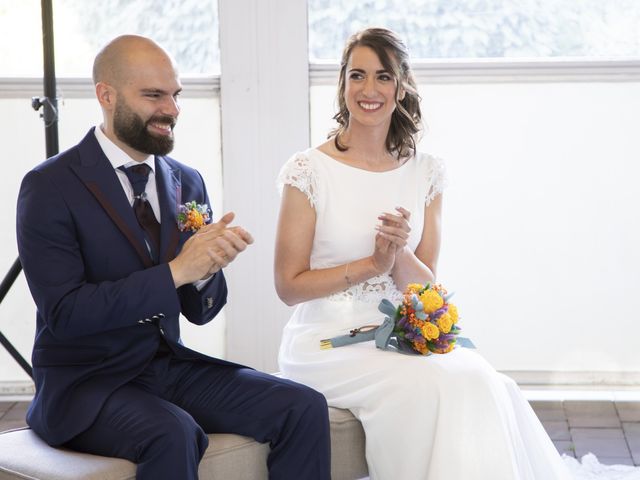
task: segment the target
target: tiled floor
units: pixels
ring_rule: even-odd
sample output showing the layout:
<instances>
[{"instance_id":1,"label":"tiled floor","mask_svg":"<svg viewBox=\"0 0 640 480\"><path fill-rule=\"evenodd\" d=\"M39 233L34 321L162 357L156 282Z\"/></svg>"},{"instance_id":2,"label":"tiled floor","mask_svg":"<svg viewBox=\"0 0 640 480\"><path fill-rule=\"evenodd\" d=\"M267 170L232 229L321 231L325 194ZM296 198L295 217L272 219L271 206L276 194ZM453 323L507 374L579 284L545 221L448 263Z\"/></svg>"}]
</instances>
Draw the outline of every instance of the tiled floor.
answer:
<instances>
[{"instance_id":1,"label":"tiled floor","mask_svg":"<svg viewBox=\"0 0 640 480\"><path fill-rule=\"evenodd\" d=\"M535 400L530 403L557 448L559 452L579 458L587 453L591 452L596 455L602 464L623 464L640 466L640 402L632 401L580 401L576 400L554 401ZM25 426L24 419L28 403L24 401L4 401L0 399L0 431Z\"/></svg>"},{"instance_id":2,"label":"tiled floor","mask_svg":"<svg viewBox=\"0 0 640 480\"><path fill-rule=\"evenodd\" d=\"M566 400L564 401L530 401L531 405L557 448L562 453L579 458L590 452L596 455L602 464L620 464L640 466L640 402L620 401L588 401Z\"/></svg>"}]
</instances>

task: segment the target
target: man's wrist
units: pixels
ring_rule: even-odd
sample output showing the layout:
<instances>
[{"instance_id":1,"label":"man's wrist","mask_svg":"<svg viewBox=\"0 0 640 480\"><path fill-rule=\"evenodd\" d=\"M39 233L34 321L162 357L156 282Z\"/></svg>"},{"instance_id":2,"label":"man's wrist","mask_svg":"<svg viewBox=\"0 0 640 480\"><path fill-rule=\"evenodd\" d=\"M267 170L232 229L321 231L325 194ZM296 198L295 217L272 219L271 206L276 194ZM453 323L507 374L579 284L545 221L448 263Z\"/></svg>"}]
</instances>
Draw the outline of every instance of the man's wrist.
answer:
<instances>
[{"instance_id":1,"label":"man's wrist","mask_svg":"<svg viewBox=\"0 0 640 480\"><path fill-rule=\"evenodd\" d=\"M187 283L188 283L180 274L180 270L176 260L176 258L168 263L171 275L173 279L175 287L178 288Z\"/></svg>"}]
</instances>

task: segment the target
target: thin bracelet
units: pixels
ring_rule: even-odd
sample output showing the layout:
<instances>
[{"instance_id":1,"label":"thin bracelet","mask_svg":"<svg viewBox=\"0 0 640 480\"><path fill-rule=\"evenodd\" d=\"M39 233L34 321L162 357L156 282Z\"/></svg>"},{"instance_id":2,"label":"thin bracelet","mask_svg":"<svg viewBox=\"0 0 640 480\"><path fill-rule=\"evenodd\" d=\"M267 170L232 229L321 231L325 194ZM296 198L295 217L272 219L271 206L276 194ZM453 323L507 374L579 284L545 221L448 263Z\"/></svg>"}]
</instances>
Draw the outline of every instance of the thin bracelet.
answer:
<instances>
[{"instance_id":1,"label":"thin bracelet","mask_svg":"<svg viewBox=\"0 0 640 480\"><path fill-rule=\"evenodd\" d=\"M346 281L349 287L351 287L353 284L351 280L348 275L348 271L350 263L351 262L348 262L345 267L345 271L344 278Z\"/></svg>"}]
</instances>

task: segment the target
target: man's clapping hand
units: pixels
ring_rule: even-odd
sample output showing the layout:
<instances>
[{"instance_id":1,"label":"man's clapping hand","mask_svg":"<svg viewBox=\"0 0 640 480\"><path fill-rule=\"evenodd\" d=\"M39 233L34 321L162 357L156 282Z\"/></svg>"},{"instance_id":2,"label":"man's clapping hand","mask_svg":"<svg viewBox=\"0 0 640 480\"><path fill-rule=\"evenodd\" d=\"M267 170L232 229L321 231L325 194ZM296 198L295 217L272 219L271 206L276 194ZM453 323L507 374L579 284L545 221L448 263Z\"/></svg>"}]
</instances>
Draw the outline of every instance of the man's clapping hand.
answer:
<instances>
[{"instance_id":1,"label":"man's clapping hand","mask_svg":"<svg viewBox=\"0 0 640 480\"><path fill-rule=\"evenodd\" d=\"M228 212L220 218L218 222L207 225L203 227L185 242L179 255L173 260L169 264L176 287L202 279L207 278L228 265L253 242L252 235L240 226L229 227L235 216L234 212Z\"/></svg>"}]
</instances>

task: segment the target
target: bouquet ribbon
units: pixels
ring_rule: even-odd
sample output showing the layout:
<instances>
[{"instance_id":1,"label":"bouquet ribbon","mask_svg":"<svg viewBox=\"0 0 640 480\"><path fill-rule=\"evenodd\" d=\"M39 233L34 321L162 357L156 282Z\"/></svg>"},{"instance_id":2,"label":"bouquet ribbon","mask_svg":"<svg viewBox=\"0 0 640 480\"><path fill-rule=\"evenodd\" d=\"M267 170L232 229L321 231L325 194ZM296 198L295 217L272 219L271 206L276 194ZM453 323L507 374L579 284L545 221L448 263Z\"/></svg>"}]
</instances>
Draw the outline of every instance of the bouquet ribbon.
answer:
<instances>
[{"instance_id":1,"label":"bouquet ribbon","mask_svg":"<svg viewBox=\"0 0 640 480\"><path fill-rule=\"evenodd\" d=\"M378 307L380 311L386 315L385 319L381 325L368 325L351 330L349 334L338 336L328 339L321 340L320 345L320 349L327 349L341 347L347 345L374 340L377 348L384 350L390 350L405 354L413 355L418 353L403 342L399 342L394 333L396 308L392 303L385 299L383 299ZM469 338L456 336L456 345L467 348L477 348Z\"/></svg>"}]
</instances>

